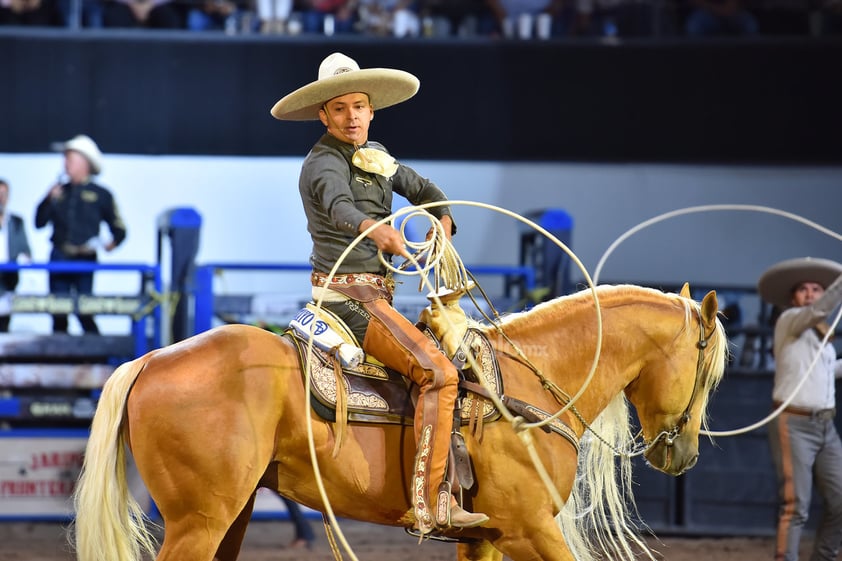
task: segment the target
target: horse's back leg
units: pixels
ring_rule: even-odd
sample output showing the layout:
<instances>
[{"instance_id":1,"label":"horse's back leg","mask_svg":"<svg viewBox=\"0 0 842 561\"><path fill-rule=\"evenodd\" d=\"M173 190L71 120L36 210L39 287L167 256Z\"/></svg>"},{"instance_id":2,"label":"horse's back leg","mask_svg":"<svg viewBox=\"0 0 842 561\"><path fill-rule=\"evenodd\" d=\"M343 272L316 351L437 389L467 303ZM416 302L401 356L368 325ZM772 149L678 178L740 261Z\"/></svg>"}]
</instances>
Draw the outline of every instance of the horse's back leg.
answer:
<instances>
[{"instance_id":1,"label":"horse's back leg","mask_svg":"<svg viewBox=\"0 0 842 561\"><path fill-rule=\"evenodd\" d=\"M240 514L231 526L222 541L217 551L215 558L218 561L236 561L239 555L240 550L253 510L256 494L254 493Z\"/></svg>"},{"instance_id":2,"label":"horse's back leg","mask_svg":"<svg viewBox=\"0 0 842 561\"><path fill-rule=\"evenodd\" d=\"M212 561L216 552L228 529L228 524L223 521L210 518L198 512L176 520L165 520L165 526L164 539L156 561Z\"/></svg>"},{"instance_id":3,"label":"horse's back leg","mask_svg":"<svg viewBox=\"0 0 842 561\"><path fill-rule=\"evenodd\" d=\"M166 520L164 539L156 561L236 561L253 511L255 494L252 495L242 510L230 526L223 518L210 517L200 511L174 520Z\"/></svg>"},{"instance_id":4,"label":"horse's back leg","mask_svg":"<svg viewBox=\"0 0 842 561\"><path fill-rule=\"evenodd\" d=\"M502 561L504 555L487 541L484 540L479 542L465 543L461 543L457 544L457 561Z\"/></svg>"}]
</instances>

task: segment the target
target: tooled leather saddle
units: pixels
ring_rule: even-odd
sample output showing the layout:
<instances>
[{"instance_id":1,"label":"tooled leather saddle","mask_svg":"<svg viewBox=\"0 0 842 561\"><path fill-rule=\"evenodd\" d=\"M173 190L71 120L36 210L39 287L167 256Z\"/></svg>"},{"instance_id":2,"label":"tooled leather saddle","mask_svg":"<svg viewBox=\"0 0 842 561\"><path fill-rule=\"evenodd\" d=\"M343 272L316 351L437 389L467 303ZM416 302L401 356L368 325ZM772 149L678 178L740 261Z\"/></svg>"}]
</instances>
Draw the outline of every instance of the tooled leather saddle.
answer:
<instances>
[{"instance_id":1,"label":"tooled leather saddle","mask_svg":"<svg viewBox=\"0 0 842 561\"><path fill-rule=\"evenodd\" d=\"M460 372L459 395L453 424L468 425L471 431L479 431L485 423L497 420L502 415L487 394L493 390L510 411L532 423L548 418L551 414L523 401L505 395L499 366L494 349L484 332L471 326L465 333L462 346L451 359ZM412 396L413 384L404 376L366 355L366 360L353 368L341 367L346 400L347 418L348 422L413 425L415 408ZM310 357L310 403L317 415L330 422L336 422L337 394L337 366L331 354L311 344L308 354L308 341L294 330L288 330L284 335L292 340L299 353L302 377L306 377L307 361ZM544 427L545 432L552 431L564 437L578 450L578 440L571 428L565 423L557 419ZM417 327L441 349L441 344L435 333L426 325L419 323ZM472 355L472 362L461 349L467 349Z\"/></svg>"}]
</instances>

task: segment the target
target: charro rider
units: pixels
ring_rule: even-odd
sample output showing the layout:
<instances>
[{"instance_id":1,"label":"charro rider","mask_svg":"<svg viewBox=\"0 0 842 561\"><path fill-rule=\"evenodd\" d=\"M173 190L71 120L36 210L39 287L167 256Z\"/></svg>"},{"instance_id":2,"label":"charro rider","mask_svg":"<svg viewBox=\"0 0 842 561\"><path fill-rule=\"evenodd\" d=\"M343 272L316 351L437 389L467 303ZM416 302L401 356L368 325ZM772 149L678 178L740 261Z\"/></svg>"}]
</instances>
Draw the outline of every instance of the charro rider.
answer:
<instances>
[{"instance_id":1,"label":"charro rider","mask_svg":"<svg viewBox=\"0 0 842 561\"><path fill-rule=\"evenodd\" d=\"M812 493L815 486L821 496L824 510L813 544L812 561L836 561L842 539L842 442L833 422L836 413L835 382L842 372L842 364L832 343L822 344L829 328L826 321L834 310L842 303L842 264L825 259L813 258L797 258L778 263L763 273L758 283L758 290L763 299L784 310L775 324L774 335L775 372L773 394L776 409L784 402L789 403L769 425L769 441L779 484L779 507L775 561L796 561L799 557L800 538L809 514ZM817 355L818 359L807 373Z\"/></svg>"},{"instance_id":2,"label":"charro rider","mask_svg":"<svg viewBox=\"0 0 842 561\"><path fill-rule=\"evenodd\" d=\"M479 526L489 521L485 514L469 512L460 507L443 482L448 456L458 378L456 369L413 324L392 307L392 285L378 256L378 249L388 256L408 256L401 234L389 224L381 224L350 252L332 279L326 277L344 251L358 235L391 213L393 191L417 205L447 199L436 185L390 156L384 146L367 138L374 111L403 102L413 96L419 88L418 78L404 71L382 68L361 69L351 57L335 52L321 62L317 80L295 90L277 102L270 112L280 120L320 120L327 130L310 151L303 164L298 184L313 244L311 257L313 297L346 322L362 344L364 350L387 366L402 373L420 387L415 416L416 457L412 486L412 499L417 529L424 533L449 526L464 528ZM448 239L455 229L448 206L437 206L429 211L440 220Z\"/></svg>"}]
</instances>

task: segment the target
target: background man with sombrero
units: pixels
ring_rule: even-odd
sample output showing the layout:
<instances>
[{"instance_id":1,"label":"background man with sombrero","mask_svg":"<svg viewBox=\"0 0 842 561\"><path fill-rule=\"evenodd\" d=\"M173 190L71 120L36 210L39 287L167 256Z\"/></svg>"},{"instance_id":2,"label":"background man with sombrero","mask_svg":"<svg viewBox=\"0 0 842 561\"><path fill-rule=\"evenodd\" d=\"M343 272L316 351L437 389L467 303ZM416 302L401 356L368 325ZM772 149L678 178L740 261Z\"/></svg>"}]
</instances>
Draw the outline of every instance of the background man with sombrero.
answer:
<instances>
[{"instance_id":1,"label":"background man with sombrero","mask_svg":"<svg viewBox=\"0 0 842 561\"><path fill-rule=\"evenodd\" d=\"M378 257L378 249L388 256L408 256L401 234L389 224L380 225L349 253L334 278L326 278L344 251L358 235L391 213L393 191L415 204L447 200L444 194L436 185L390 156L384 146L368 139L369 126L377 110L408 100L419 90L419 79L404 71L381 68L361 69L352 58L337 52L322 60L316 81L299 88L278 101L271 110L273 117L284 120L320 120L327 130L310 151L302 166L299 188L313 244L311 257L314 300L322 297L323 305L346 322L368 354L411 379L420 388L415 417L416 457L414 475L410 485L416 528L425 534L437 527L474 527L489 521L485 514L468 512L456 503L444 481L458 381L457 369L415 326L392 307L392 283ZM429 210L440 220L449 238L454 230L449 207L439 206Z\"/></svg>"},{"instance_id":2,"label":"background man with sombrero","mask_svg":"<svg viewBox=\"0 0 842 561\"><path fill-rule=\"evenodd\" d=\"M801 534L808 517L814 482L823 500L823 514L817 532L811 561L835 561L842 542L842 442L835 428L835 379L842 374L842 361L836 359L836 349L829 343L823 344L828 331L827 318L842 302L842 265L831 260L812 258L800 258L780 262L764 272L758 283L758 290L763 299L783 310L775 324L774 343L775 373L773 399L776 407L788 403L769 425L770 447L779 482L779 511L775 557L779 561L797 561ZM818 354L818 359L811 371L810 366Z\"/></svg>"},{"instance_id":3,"label":"background man with sombrero","mask_svg":"<svg viewBox=\"0 0 842 561\"><path fill-rule=\"evenodd\" d=\"M36 209L35 226L40 229L51 222L53 229L51 240L53 246L50 257L50 262L65 262L69 261L96 262L101 222L105 222L110 229L112 240L102 245L103 249L110 252L125 240L126 228L112 194L108 189L94 182L92 178L101 172L103 156L97 144L88 135L78 135L67 141L52 144L53 150L64 153L64 168L67 175L67 181L60 181L53 185ZM67 273L51 273L49 277L50 294L91 294L93 290L93 272ZM78 314L78 318L84 332L98 334L99 330L92 315ZM53 317L53 332L66 333L68 329L68 315L56 313Z\"/></svg>"}]
</instances>

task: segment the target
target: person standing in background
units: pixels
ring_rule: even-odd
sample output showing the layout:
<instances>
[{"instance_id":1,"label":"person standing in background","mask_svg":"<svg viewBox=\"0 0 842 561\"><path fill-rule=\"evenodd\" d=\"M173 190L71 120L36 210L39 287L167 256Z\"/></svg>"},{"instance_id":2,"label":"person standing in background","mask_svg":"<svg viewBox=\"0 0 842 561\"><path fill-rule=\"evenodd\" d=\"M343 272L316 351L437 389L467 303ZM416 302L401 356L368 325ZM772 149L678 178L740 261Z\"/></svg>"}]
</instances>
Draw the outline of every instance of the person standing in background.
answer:
<instances>
[{"instance_id":1,"label":"person standing in background","mask_svg":"<svg viewBox=\"0 0 842 561\"><path fill-rule=\"evenodd\" d=\"M312 549L315 538L313 530L298 503L279 494L278 496L282 499L288 512L290 519L294 526L294 535L293 539L286 548L295 549L303 548L308 549Z\"/></svg>"},{"instance_id":2,"label":"person standing in background","mask_svg":"<svg viewBox=\"0 0 842 561\"><path fill-rule=\"evenodd\" d=\"M53 185L37 207L35 221L36 228L41 228L52 222L53 229L50 262L81 262L96 263L98 246L109 252L121 244L126 236L126 229L113 196L109 190L93 182L93 177L102 171L102 154L94 141L86 135L79 135L67 141L54 144L53 149L64 153L64 168L68 178L67 182L60 181ZM51 272L49 278L50 294L91 294L93 290L93 272L65 273ZM92 315L79 314L78 318L85 333L99 334L99 331ZM66 333L68 326L67 314L54 314L53 319L53 333ZM103 244L98 241L102 221L110 228L112 240Z\"/></svg>"},{"instance_id":3,"label":"person standing in background","mask_svg":"<svg viewBox=\"0 0 842 561\"><path fill-rule=\"evenodd\" d=\"M830 340L828 317L842 302L842 264L825 259L801 258L780 262L763 273L758 283L758 292L763 299L783 310L775 323L774 332L775 375L772 396L775 409L785 406L769 425L770 450L778 478L779 506L775 561L798 561L801 536L808 518L814 484L822 499L822 515L816 533L811 561L836 561L842 540L842 443L834 423L836 412L835 382L842 372L842 365Z\"/></svg>"},{"instance_id":4,"label":"person standing in background","mask_svg":"<svg viewBox=\"0 0 842 561\"><path fill-rule=\"evenodd\" d=\"M7 211L10 188L6 180L0 179L0 262L17 262L21 261L28 262L31 258L31 252L26 233L23 220L20 216ZM8 332L10 320L10 309L11 303L7 296L11 296L17 286L19 279L18 271L2 271L0 275L0 293L3 299L0 305L0 332Z\"/></svg>"}]
</instances>

